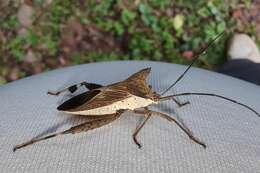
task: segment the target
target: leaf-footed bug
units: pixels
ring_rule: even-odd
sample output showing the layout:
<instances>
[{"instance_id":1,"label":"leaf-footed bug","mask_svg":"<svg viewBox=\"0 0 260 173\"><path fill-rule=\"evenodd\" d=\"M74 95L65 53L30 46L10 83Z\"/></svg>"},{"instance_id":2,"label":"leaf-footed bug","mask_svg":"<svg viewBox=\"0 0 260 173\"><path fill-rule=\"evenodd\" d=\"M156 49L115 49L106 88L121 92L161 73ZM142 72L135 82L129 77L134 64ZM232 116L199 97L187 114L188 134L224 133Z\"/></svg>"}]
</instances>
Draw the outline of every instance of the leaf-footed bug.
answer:
<instances>
[{"instance_id":1,"label":"leaf-footed bug","mask_svg":"<svg viewBox=\"0 0 260 173\"><path fill-rule=\"evenodd\" d=\"M34 138L13 148L13 151L43 140L65 134L73 134L86 131L100 127L110 123L117 119L123 112L129 111L146 116L143 122L138 126L136 128L132 136L133 140L138 147L142 148L136 137L145 124L150 119L151 115L155 115L177 124L188 136L191 140L205 148L206 148L206 144L193 135L193 133L185 126L176 119L167 114L155 111L149 109L148 106L152 104L156 104L162 101L168 100L172 100L180 107L189 104L189 102L181 103L175 98L178 96L197 95L208 96L212 96L227 100L244 107L248 109L260 117L260 114L252 108L244 104L229 98L220 95L208 93L178 93L173 95L163 96L163 95L178 83L200 56L202 54L220 37L225 33L223 32L215 38L199 53L194 57L192 62L183 73L176 81L160 94L153 91L151 86L147 84L146 79L152 69L150 68L143 69L122 81L105 86L99 84L83 82L69 87L55 93L53 92L47 92L51 95L58 95L63 92L68 91L72 93L76 91L79 87L84 86L89 90L73 97L63 103L57 107L58 110L64 112L71 114L90 116L95 117L93 120L85 122L79 125L72 127L67 130L44 137Z\"/></svg>"}]
</instances>

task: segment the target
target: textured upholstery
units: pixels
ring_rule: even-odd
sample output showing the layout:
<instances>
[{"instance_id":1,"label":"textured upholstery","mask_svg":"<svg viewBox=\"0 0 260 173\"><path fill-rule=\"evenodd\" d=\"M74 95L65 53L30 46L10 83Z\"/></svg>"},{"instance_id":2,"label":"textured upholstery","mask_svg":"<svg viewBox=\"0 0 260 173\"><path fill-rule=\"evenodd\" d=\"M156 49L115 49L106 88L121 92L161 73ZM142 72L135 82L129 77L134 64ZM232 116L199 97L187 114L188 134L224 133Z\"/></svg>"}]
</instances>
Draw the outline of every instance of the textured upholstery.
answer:
<instances>
[{"instance_id":1,"label":"textured upholstery","mask_svg":"<svg viewBox=\"0 0 260 173\"><path fill-rule=\"evenodd\" d=\"M153 67L148 80L154 90L160 92L172 83L184 70L185 66L164 63L148 62L125 61L121 62L96 63L77 66L60 69L34 76L10 83L0 87L0 172L100 172L104 173L117 172L147 172L151 173L164 172L198 172L202 173L215 172L260 172L260 118L250 111L238 105L217 98L204 96L192 96L178 97L183 101L191 101L190 105L180 108L172 101L167 101L157 106L153 106L154 109L169 113L185 123L193 132L199 138L209 146L206 150L191 141L176 125L158 117L152 117L139 134L138 139L143 145L142 149L138 149L131 137L135 128L143 117L130 113L126 113L113 123L92 131L71 135L65 135L50 139L27 147L12 153L13 145L19 144L34 137L63 130L85 121L85 117L81 117L58 112L55 107L64 100L64 95L58 97L46 95L47 90L54 91L81 81L95 82L106 85L124 79L134 72L146 67ZM192 68L182 81L172 90L166 94L181 92L206 92L220 94L235 99L253 107L260 113L260 87L256 85L220 74L196 68Z\"/></svg>"}]
</instances>

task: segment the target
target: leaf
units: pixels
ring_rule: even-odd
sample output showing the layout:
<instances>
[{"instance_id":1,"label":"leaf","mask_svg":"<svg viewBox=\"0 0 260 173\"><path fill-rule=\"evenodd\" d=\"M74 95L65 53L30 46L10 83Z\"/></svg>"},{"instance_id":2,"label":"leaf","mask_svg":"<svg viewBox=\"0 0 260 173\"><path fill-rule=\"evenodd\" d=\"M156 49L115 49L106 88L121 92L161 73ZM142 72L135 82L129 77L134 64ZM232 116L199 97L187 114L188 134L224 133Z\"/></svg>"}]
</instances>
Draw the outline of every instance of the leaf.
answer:
<instances>
[{"instance_id":1,"label":"leaf","mask_svg":"<svg viewBox=\"0 0 260 173\"><path fill-rule=\"evenodd\" d=\"M176 31L178 31L182 30L183 25L184 23L185 17L183 15L179 14L174 17L172 23L173 21L173 27L174 27Z\"/></svg>"},{"instance_id":2,"label":"leaf","mask_svg":"<svg viewBox=\"0 0 260 173\"><path fill-rule=\"evenodd\" d=\"M197 13L202 17L206 18L207 17L211 15L210 11L207 9L209 8L203 7L200 9L199 9Z\"/></svg>"},{"instance_id":3,"label":"leaf","mask_svg":"<svg viewBox=\"0 0 260 173\"><path fill-rule=\"evenodd\" d=\"M141 3L139 6L139 11L143 14L147 14L151 12L150 7L146 4Z\"/></svg>"},{"instance_id":4,"label":"leaf","mask_svg":"<svg viewBox=\"0 0 260 173\"><path fill-rule=\"evenodd\" d=\"M217 15L219 12L216 6L210 1L207 3L207 5L209 9L213 15Z\"/></svg>"},{"instance_id":5,"label":"leaf","mask_svg":"<svg viewBox=\"0 0 260 173\"><path fill-rule=\"evenodd\" d=\"M39 42L39 37L31 31L29 31L25 38L26 42L30 45L32 46L36 46Z\"/></svg>"},{"instance_id":6,"label":"leaf","mask_svg":"<svg viewBox=\"0 0 260 173\"><path fill-rule=\"evenodd\" d=\"M122 13L121 18L122 22L126 25L128 25L135 19L136 15L137 14L126 9L124 9Z\"/></svg>"},{"instance_id":7,"label":"leaf","mask_svg":"<svg viewBox=\"0 0 260 173\"><path fill-rule=\"evenodd\" d=\"M122 24L120 22L116 21L115 23L114 21L114 28L116 32L117 35L121 36L124 32L124 28Z\"/></svg>"},{"instance_id":8,"label":"leaf","mask_svg":"<svg viewBox=\"0 0 260 173\"><path fill-rule=\"evenodd\" d=\"M226 24L223 20L221 23L217 24L217 32L220 33L224 31L226 27Z\"/></svg>"}]
</instances>

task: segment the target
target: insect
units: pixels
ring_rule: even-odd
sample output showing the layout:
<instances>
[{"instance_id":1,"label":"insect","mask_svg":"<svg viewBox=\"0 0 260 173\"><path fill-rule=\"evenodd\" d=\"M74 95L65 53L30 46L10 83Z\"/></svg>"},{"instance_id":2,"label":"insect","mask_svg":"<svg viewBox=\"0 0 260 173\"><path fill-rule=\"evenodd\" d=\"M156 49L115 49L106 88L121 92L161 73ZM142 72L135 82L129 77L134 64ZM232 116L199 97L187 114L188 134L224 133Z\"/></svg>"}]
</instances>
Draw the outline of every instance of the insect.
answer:
<instances>
[{"instance_id":1,"label":"insect","mask_svg":"<svg viewBox=\"0 0 260 173\"><path fill-rule=\"evenodd\" d=\"M84 86L89 90L73 97L57 107L58 110L64 112L71 114L90 116L95 117L94 119L72 127L67 130L47 136L38 138L34 138L13 148L13 151L43 140L66 134L73 134L83 132L101 127L114 121L118 118L125 112L128 111L145 116L144 122L137 126L132 136L134 143L141 149L141 145L137 139L138 134L148 120L153 116L158 116L176 124L194 142L200 145L204 148L206 148L206 144L193 135L193 133L185 126L176 119L167 114L151 110L147 107L153 104L157 104L160 102L168 100L172 100L180 107L187 105L190 102L180 102L175 98L179 96L196 95L212 96L227 100L240 105L250 110L260 117L260 114L250 107L244 104L220 95L207 93L180 93L172 95L164 96L163 95L179 82L199 57L203 53L204 53L211 44L223 34L223 32L214 39L196 56L194 58L192 62L178 79L161 94L159 94L153 91L151 86L147 84L146 80L152 68L147 68L143 69L124 80L116 83L105 86L99 84L83 82L69 87L55 93L53 92L48 92L48 94L57 95L67 91L74 93L79 87Z\"/></svg>"}]
</instances>

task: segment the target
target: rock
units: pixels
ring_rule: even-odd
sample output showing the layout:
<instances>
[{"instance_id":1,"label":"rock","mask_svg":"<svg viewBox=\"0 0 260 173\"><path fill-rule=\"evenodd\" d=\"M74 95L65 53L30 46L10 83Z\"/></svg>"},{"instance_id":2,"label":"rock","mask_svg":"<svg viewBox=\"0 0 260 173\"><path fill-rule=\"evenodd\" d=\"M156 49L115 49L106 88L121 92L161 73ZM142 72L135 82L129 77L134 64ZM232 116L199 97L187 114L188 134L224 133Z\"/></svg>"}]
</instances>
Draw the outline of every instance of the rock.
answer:
<instances>
[{"instance_id":1,"label":"rock","mask_svg":"<svg viewBox=\"0 0 260 173\"><path fill-rule=\"evenodd\" d=\"M183 57L189 60L193 60L192 59L194 55L193 51L187 50L188 51L184 51L182 54Z\"/></svg>"},{"instance_id":2,"label":"rock","mask_svg":"<svg viewBox=\"0 0 260 173\"><path fill-rule=\"evenodd\" d=\"M25 27L28 27L32 25L33 21L32 19L34 10L33 9L32 7L25 4L22 4L19 9L17 15L17 16L19 23Z\"/></svg>"},{"instance_id":3,"label":"rock","mask_svg":"<svg viewBox=\"0 0 260 173\"><path fill-rule=\"evenodd\" d=\"M52 3L53 0L45 0L45 4L43 5L48 5Z\"/></svg>"},{"instance_id":4,"label":"rock","mask_svg":"<svg viewBox=\"0 0 260 173\"><path fill-rule=\"evenodd\" d=\"M26 37L27 33L28 35L28 30L25 28L19 28L18 31L18 35L22 37Z\"/></svg>"},{"instance_id":5,"label":"rock","mask_svg":"<svg viewBox=\"0 0 260 173\"><path fill-rule=\"evenodd\" d=\"M13 68L10 72L8 76L9 80L12 81L20 79L19 78L19 74L18 76L19 70L16 66L16 68Z\"/></svg>"},{"instance_id":6,"label":"rock","mask_svg":"<svg viewBox=\"0 0 260 173\"><path fill-rule=\"evenodd\" d=\"M31 64L37 61L36 57L35 56L35 55L32 50L29 49L27 53L24 58L24 61Z\"/></svg>"},{"instance_id":7,"label":"rock","mask_svg":"<svg viewBox=\"0 0 260 173\"><path fill-rule=\"evenodd\" d=\"M0 30L0 44L2 44L6 42L6 39L3 32Z\"/></svg>"},{"instance_id":8,"label":"rock","mask_svg":"<svg viewBox=\"0 0 260 173\"><path fill-rule=\"evenodd\" d=\"M2 0L4 1L0 1L0 5L1 9L4 8L5 8L10 4L10 0Z\"/></svg>"},{"instance_id":9,"label":"rock","mask_svg":"<svg viewBox=\"0 0 260 173\"><path fill-rule=\"evenodd\" d=\"M244 34L235 34L230 43L230 46L228 51L228 55L229 55L231 59L248 59L254 62L259 63L260 63L260 53L258 48L256 44L248 35Z\"/></svg>"}]
</instances>

